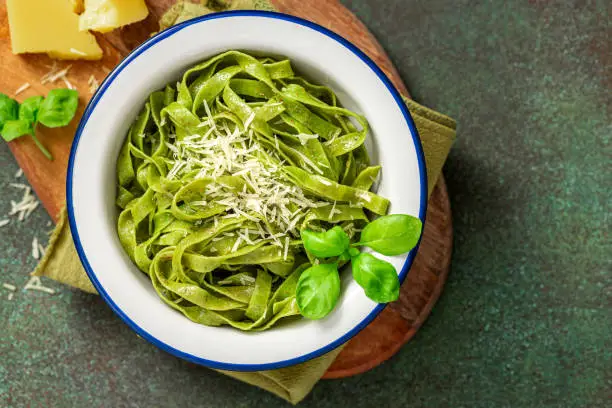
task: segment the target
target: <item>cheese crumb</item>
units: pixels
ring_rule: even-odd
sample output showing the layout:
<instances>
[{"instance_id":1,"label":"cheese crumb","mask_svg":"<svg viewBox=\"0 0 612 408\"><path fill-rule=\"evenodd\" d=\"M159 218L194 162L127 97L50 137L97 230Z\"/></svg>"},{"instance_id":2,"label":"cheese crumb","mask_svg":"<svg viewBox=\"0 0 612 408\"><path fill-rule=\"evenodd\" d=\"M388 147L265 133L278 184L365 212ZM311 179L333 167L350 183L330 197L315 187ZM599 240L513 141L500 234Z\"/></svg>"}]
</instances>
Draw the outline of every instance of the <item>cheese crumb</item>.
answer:
<instances>
[{"instance_id":1,"label":"cheese crumb","mask_svg":"<svg viewBox=\"0 0 612 408\"><path fill-rule=\"evenodd\" d=\"M49 72L42 77L40 81L42 85L49 83L55 83L59 79L65 79L69 71L72 67L72 65L69 65L62 69L58 71L57 63L54 61Z\"/></svg>"},{"instance_id":2,"label":"cheese crumb","mask_svg":"<svg viewBox=\"0 0 612 408\"><path fill-rule=\"evenodd\" d=\"M65 77L67 76L63 76L62 79L67 88L73 90L75 89L74 85Z\"/></svg>"},{"instance_id":3,"label":"cheese crumb","mask_svg":"<svg viewBox=\"0 0 612 408\"><path fill-rule=\"evenodd\" d=\"M286 237L285 239L285 243L283 256L283 260L285 261L287 260L289 245L289 237Z\"/></svg>"},{"instance_id":4,"label":"cheese crumb","mask_svg":"<svg viewBox=\"0 0 612 408\"><path fill-rule=\"evenodd\" d=\"M89 92L92 94L96 92L99 87L99 83L95 77L93 76L95 75L90 75L89 80L88 78Z\"/></svg>"},{"instance_id":5,"label":"cheese crumb","mask_svg":"<svg viewBox=\"0 0 612 408\"><path fill-rule=\"evenodd\" d=\"M38 240L35 236L32 242L32 257L37 260L41 257L40 256Z\"/></svg>"},{"instance_id":6,"label":"cheese crumb","mask_svg":"<svg viewBox=\"0 0 612 408\"><path fill-rule=\"evenodd\" d=\"M16 96L18 95L29 88L31 87L30 83L26 82L17 89L14 94Z\"/></svg>"},{"instance_id":7,"label":"cheese crumb","mask_svg":"<svg viewBox=\"0 0 612 408\"><path fill-rule=\"evenodd\" d=\"M8 290L12 291L16 291L16 286L8 283L3 283L3 287Z\"/></svg>"},{"instance_id":8,"label":"cheese crumb","mask_svg":"<svg viewBox=\"0 0 612 408\"><path fill-rule=\"evenodd\" d=\"M39 277L35 276L32 276L25 285L24 290L33 290L43 292L50 294L55 294L56 292L55 290L50 288L43 285Z\"/></svg>"},{"instance_id":9,"label":"cheese crumb","mask_svg":"<svg viewBox=\"0 0 612 408\"><path fill-rule=\"evenodd\" d=\"M22 221L26 218L38 207L39 203L33 195L32 195L30 187L24 184L18 183L11 183L10 185L11 187L20 189L24 191L22 199L18 204L11 200L11 210L8 215L16 215L19 221Z\"/></svg>"},{"instance_id":10,"label":"cheese crumb","mask_svg":"<svg viewBox=\"0 0 612 408\"><path fill-rule=\"evenodd\" d=\"M306 145L306 143L310 140L318 139L320 137L316 134L310 135L301 133L296 135L302 145Z\"/></svg>"}]
</instances>

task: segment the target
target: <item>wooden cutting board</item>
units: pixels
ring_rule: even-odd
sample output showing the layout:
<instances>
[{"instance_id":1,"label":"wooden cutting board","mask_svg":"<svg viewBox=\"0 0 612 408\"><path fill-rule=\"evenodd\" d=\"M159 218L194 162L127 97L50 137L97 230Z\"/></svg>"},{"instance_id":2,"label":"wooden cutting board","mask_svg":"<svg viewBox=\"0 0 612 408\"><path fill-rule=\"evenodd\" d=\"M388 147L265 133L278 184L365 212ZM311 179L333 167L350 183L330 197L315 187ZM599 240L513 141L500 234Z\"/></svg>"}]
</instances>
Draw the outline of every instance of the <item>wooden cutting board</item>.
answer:
<instances>
[{"instance_id":1,"label":"wooden cutting board","mask_svg":"<svg viewBox=\"0 0 612 408\"><path fill-rule=\"evenodd\" d=\"M340 378L365 372L391 357L413 336L426 318L438 298L448 274L452 244L452 224L449 200L444 181L441 177L430 199L423 239L415 261L402 288L400 299L389 306L365 329L350 341L323 378ZM76 119L69 127L57 129L39 128L37 135L54 156L54 161L47 161L28 137L9 142L9 147L47 211L56 220L65 202L65 179L70 146L78 123ZM333 30L351 41L372 58L387 75L402 94L410 96L398 73L380 45L359 20L336 0L271 0L279 11L307 19ZM110 70L130 51L149 37L150 33L158 31L157 20L175 0L147 0L151 13L146 20L104 35L96 35L105 55L102 61L58 61L60 67L71 66L68 76L70 82L79 89L81 97L79 111L81 115L90 96L88 81L92 75L100 83ZM26 82L32 86L16 97L20 101L32 95L46 95L49 89L66 86L62 82L42 85L39 79L49 71L54 61L44 55L32 55L16 56L11 54L6 2L1 2L0 11L0 91L11 96Z\"/></svg>"}]
</instances>

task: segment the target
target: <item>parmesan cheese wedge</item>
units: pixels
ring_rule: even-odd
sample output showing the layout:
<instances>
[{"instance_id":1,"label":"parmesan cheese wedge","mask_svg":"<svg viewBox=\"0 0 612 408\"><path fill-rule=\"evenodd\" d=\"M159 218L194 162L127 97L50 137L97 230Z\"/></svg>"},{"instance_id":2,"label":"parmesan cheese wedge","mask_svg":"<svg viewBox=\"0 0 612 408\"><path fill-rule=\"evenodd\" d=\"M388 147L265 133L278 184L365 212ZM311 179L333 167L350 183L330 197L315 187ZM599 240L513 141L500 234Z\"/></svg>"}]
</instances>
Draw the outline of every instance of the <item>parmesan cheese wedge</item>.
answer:
<instances>
[{"instance_id":1,"label":"parmesan cheese wedge","mask_svg":"<svg viewBox=\"0 0 612 408\"><path fill-rule=\"evenodd\" d=\"M81 59L96 60L102 58L102 50L91 33L79 31L79 16L73 12L71 3L66 0L7 0L7 6L10 29L12 50L14 54L31 53L47 53L50 57L60 59Z\"/></svg>"},{"instance_id":2,"label":"parmesan cheese wedge","mask_svg":"<svg viewBox=\"0 0 612 408\"><path fill-rule=\"evenodd\" d=\"M79 24L80 30L90 30L97 31L102 33L111 31L116 28L142 20L148 16L148 9L144 0L84 0L84 11L79 18Z\"/></svg>"}]
</instances>

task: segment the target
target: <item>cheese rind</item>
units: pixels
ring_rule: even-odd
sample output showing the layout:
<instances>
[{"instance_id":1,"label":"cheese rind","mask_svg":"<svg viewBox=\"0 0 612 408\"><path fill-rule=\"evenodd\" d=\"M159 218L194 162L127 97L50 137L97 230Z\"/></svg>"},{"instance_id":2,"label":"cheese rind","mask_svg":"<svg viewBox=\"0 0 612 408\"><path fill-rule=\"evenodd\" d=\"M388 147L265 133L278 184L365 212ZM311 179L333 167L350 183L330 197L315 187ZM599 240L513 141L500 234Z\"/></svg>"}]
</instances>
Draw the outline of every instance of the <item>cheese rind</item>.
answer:
<instances>
[{"instance_id":1,"label":"cheese rind","mask_svg":"<svg viewBox=\"0 0 612 408\"><path fill-rule=\"evenodd\" d=\"M16 54L29 53L46 53L53 58L62 59L83 59L96 60L101 59L103 54L102 50L98 45L94 36L90 33L79 30L79 17L72 10L72 5L67 0L7 0L7 7L10 30L12 52Z\"/></svg>"},{"instance_id":2,"label":"cheese rind","mask_svg":"<svg viewBox=\"0 0 612 408\"><path fill-rule=\"evenodd\" d=\"M144 0L85 0L85 11L79 16L79 26L81 30L91 30L101 32L109 32L116 28L142 20L148 16L148 9Z\"/></svg>"}]
</instances>

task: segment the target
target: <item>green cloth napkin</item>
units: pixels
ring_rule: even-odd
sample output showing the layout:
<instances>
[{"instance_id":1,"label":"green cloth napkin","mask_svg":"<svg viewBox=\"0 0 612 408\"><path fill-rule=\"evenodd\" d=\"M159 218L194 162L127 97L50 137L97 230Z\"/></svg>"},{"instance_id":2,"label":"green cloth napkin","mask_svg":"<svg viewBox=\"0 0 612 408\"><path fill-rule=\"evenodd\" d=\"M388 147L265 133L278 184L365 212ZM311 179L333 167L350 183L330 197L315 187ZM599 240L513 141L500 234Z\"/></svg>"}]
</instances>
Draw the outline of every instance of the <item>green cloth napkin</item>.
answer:
<instances>
[{"instance_id":1,"label":"green cloth napkin","mask_svg":"<svg viewBox=\"0 0 612 408\"><path fill-rule=\"evenodd\" d=\"M247 383L263 388L294 404L298 403L307 395L333 362L343 348L339 347L325 355L298 365L281 369L256 372L218 371ZM97 293L82 267L73 243L65 208L52 235L47 249L43 258L33 274L39 276L44 276L91 293ZM453 119L420 105L411 100L404 99L412 115L420 135L425 157L429 183L429 194L433 190L454 139L456 126ZM206 2L205 6L182 1L177 2L159 22L162 29L181 21L211 12L226 9L273 9L267 0L214 0Z\"/></svg>"}]
</instances>

